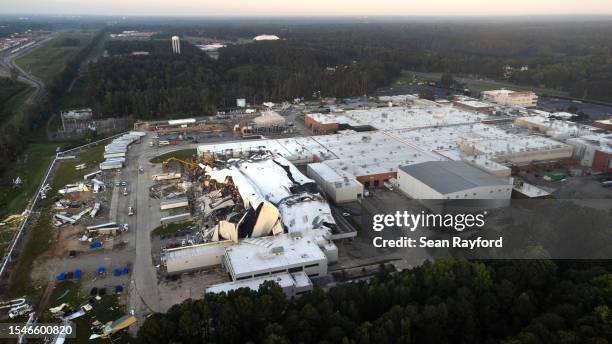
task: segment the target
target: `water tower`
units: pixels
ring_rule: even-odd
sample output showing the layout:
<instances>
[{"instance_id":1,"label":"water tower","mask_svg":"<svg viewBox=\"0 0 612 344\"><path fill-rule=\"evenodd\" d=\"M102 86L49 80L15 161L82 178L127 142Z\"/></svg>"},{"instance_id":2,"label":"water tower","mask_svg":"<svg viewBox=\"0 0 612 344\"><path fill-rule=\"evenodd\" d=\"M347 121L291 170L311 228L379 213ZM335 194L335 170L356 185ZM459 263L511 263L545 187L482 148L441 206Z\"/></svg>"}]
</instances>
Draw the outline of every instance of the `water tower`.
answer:
<instances>
[{"instance_id":1,"label":"water tower","mask_svg":"<svg viewBox=\"0 0 612 344\"><path fill-rule=\"evenodd\" d=\"M180 42L180 38L177 36L172 36L171 43L172 41L172 47L173 53L178 54L182 53L181 52Z\"/></svg>"}]
</instances>

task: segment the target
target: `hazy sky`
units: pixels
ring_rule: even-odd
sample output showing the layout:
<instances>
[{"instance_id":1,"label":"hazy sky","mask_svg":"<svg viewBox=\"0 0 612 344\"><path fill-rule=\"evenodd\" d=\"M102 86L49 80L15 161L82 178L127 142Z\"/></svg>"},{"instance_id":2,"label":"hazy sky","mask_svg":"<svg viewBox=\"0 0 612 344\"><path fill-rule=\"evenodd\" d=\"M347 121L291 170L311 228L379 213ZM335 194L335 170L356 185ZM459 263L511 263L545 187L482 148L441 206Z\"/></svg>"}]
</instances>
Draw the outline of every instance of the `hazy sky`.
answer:
<instances>
[{"instance_id":1,"label":"hazy sky","mask_svg":"<svg viewBox=\"0 0 612 344\"><path fill-rule=\"evenodd\" d=\"M530 14L535 15L558 14L612 14L612 0L514 0L506 1L484 0L305 0L298 1L290 0L116 0L0 0L0 14L86 14L97 15L101 14L122 15L182 15L195 16L218 15L254 15L258 16L275 15L294 15L298 16L325 15L337 16L346 15L372 16L383 15L405 16L424 15L519 15Z\"/></svg>"}]
</instances>

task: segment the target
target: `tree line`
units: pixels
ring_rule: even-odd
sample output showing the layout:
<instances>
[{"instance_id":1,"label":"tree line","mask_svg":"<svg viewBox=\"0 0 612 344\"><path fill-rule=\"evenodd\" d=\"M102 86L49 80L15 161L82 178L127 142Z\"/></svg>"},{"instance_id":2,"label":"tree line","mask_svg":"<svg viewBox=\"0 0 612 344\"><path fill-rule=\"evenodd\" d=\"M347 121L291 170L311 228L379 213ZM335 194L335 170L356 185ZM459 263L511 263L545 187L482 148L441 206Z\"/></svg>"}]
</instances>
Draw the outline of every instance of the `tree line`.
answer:
<instances>
[{"instance_id":1,"label":"tree line","mask_svg":"<svg viewBox=\"0 0 612 344\"><path fill-rule=\"evenodd\" d=\"M599 263L539 260L490 261L440 260L400 273L384 270L370 280L340 284L325 292L318 288L298 299L287 300L281 289L273 283L266 283L257 292L244 288L224 294L206 294L202 300L189 300L174 306L165 314L155 314L148 318L140 329L136 339L140 343L414 343L605 343L612 339L612 314L610 310L612 299L612 276L610 263Z\"/></svg>"},{"instance_id":2,"label":"tree line","mask_svg":"<svg viewBox=\"0 0 612 344\"><path fill-rule=\"evenodd\" d=\"M206 26L165 26L153 41L110 41L105 47L111 56L90 65L85 102L96 110L96 115L105 117L131 115L141 118L165 117L181 114L213 114L216 110L235 105L235 98L246 98L249 102L278 101L323 96L340 97L359 96L372 93L379 87L388 85L403 70L441 73L503 79L506 66L516 67L511 80L522 85L553 88L569 92L572 96L612 102L612 38L605 33L612 28L612 24L604 21L552 22L507 22L393 23L375 22L366 24L345 22L309 24L299 21L295 23L263 24L258 22L251 26L213 22ZM186 40L182 40L183 55L171 55L169 37L173 33L233 39L238 35L249 37L263 32L280 35L280 41L230 45L222 49L218 60L212 60ZM126 56L135 51L149 51L150 56Z\"/></svg>"}]
</instances>

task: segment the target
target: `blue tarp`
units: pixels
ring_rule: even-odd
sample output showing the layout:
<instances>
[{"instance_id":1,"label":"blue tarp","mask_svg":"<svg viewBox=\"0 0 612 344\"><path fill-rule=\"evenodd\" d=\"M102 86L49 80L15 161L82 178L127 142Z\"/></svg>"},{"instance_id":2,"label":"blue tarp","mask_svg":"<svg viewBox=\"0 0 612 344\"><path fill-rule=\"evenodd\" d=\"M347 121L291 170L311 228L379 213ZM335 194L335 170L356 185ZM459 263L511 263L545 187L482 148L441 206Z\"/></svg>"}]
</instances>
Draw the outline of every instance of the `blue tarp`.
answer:
<instances>
[{"instance_id":1,"label":"blue tarp","mask_svg":"<svg viewBox=\"0 0 612 344\"><path fill-rule=\"evenodd\" d=\"M129 267L127 266L123 268L123 274L127 274L125 275L129 274Z\"/></svg>"},{"instance_id":2,"label":"blue tarp","mask_svg":"<svg viewBox=\"0 0 612 344\"><path fill-rule=\"evenodd\" d=\"M91 247L89 248L95 249L93 248L98 248L102 247L102 242L96 241L97 242L92 242L89 246Z\"/></svg>"},{"instance_id":3,"label":"blue tarp","mask_svg":"<svg viewBox=\"0 0 612 344\"><path fill-rule=\"evenodd\" d=\"M56 276L57 280L62 281L66 279L66 273L64 272L61 273Z\"/></svg>"},{"instance_id":4,"label":"blue tarp","mask_svg":"<svg viewBox=\"0 0 612 344\"><path fill-rule=\"evenodd\" d=\"M121 268L117 268L115 269L114 270L114 276L121 276L122 272L122 269Z\"/></svg>"},{"instance_id":5,"label":"blue tarp","mask_svg":"<svg viewBox=\"0 0 612 344\"><path fill-rule=\"evenodd\" d=\"M78 269L74 271L74 276L76 279L80 279L82 274L81 270L79 269Z\"/></svg>"},{"instance_id":6,"label":"blue tarp","mask_svg":"<svg viewBox=\"0 0 612 344\"><path fill-rule=\"evenodd\" d=\"M105 268L102 266L100 266L97 270L98 273L101 274L105 272Z\"/></svg>"}]
</instances>

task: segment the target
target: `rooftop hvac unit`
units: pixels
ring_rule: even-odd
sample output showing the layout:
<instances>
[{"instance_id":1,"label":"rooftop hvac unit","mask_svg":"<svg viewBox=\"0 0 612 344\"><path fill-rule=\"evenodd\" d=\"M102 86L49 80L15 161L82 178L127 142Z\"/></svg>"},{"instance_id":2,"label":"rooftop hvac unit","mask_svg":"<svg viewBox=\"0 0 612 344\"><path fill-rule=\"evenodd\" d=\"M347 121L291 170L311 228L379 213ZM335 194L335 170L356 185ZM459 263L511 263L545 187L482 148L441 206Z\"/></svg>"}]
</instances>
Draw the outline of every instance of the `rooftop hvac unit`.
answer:
<instances>
[{"instance_id":1,"label":"rooftop hvac unit","mask_svg":"<svg viewBox=\"0 0 612 344\"><path fill-rule=\"evenodd\" d=\"M271 249L271 253L275 255L280 255L284 253L284 247L280 246L276 246L278 247L272 247Z\"/></svg>"}]
</instances>

